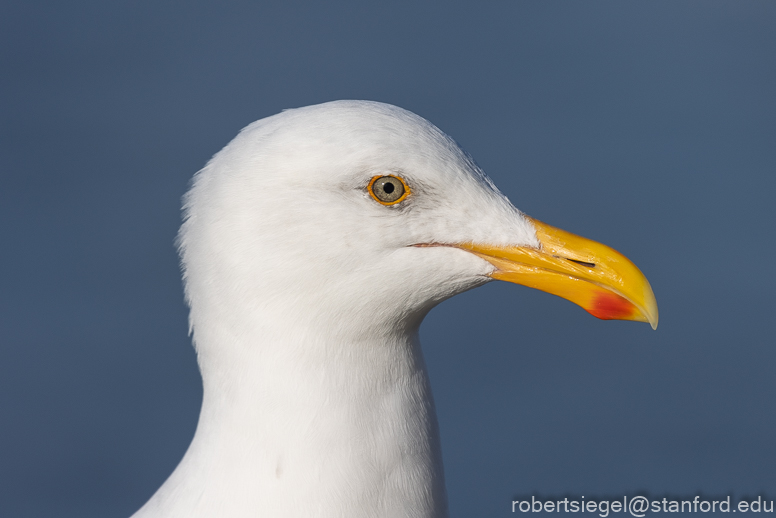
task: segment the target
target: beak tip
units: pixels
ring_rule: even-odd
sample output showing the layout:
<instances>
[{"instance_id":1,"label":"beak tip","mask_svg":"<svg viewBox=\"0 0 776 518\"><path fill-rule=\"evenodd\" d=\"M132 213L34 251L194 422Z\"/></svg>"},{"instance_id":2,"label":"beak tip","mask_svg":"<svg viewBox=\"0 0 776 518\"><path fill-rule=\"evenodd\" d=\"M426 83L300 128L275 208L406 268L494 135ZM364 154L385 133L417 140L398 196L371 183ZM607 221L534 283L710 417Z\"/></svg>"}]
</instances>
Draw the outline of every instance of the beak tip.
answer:
<instances>
[{"instance_id":1,"label":"beak tip","mask_svg":"<svg viewBox=\"0 0 776 518\"><path fill-rule=\"evenodd\" d=\"M655 306L655 311L650 317L649 321L649 325L651 325L653 331L657 331L657 322L659 319L657 312L657 306Z\"/></svg>"},{"instance_id":2,"label":"beak tip","mask_svg":"<svg viewBox=\"0 0 776 518\"><path fill-rule=\"evenodd\" d=\"M648 293L647 297L647 305L648 311L647 315L648 321L654 331L658 328L659 315L658 308L656 299L652 290L651 286L647 282L647 289Z\"/></svg>"}]
</instances>

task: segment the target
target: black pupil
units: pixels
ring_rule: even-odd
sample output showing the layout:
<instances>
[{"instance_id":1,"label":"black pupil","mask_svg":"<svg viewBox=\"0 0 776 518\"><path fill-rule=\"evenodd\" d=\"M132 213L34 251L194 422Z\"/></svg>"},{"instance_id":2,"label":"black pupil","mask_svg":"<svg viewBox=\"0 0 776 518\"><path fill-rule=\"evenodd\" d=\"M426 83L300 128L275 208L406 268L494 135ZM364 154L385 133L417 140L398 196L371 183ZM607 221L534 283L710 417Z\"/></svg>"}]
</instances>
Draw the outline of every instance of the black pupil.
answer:
<instances>
[{"instance_id":1,"label":"black pupil","mask_svg":"<svg viewBox=\"0 0 776 518\"><path fill-rule=\"evenodd\" d=\"M395 187L393 183L391 182L386 182L383 187L383 189L387 194L391 194L395 189Z\"/></svg>"}]
</instances>

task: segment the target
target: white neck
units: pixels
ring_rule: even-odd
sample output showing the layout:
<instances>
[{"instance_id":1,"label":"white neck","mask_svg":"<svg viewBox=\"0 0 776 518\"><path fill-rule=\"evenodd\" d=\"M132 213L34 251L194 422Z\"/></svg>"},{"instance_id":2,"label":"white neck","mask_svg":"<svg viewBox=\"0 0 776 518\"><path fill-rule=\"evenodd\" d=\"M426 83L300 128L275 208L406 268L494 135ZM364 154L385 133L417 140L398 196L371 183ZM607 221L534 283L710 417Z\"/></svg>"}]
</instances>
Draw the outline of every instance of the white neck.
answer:
<instances>
[{"instance_id":1,"label":"white neck","mask_svg":"<svg viewBox=\"0 0 776 518\"><path fill-rule=\"evenodd\" d=\"M160 517L319 517L447 517L447 508L436 419L417 332L393 332L368 342L352 338L322 337L320 332L278 336L269 327L249 334L256 339L235 336L228 322L207 335L197 334L205 396L194 440L176 471L134 518ZM212 348L203 346L203 340L222 342L218 357L207 357Z\"/></svg>"}]
</instances>

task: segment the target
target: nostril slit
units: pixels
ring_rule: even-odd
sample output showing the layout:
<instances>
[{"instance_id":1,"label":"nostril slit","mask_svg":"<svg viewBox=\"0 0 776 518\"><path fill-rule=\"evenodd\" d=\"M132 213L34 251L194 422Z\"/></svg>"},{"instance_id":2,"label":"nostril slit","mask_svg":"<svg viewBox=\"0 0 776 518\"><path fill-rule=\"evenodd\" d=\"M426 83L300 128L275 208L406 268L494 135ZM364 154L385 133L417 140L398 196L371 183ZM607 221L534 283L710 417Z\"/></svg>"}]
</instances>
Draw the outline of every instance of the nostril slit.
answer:
<instances>
[{"instance_id":1,"label":"nostril slit","mask_svg":"<svg viewBox=\"0 0 776 518\"><path fill-rule=\"evenodd\" d=\"M569 261L591 268L595 268L596 264L594 263L578 260L567 258L565 258Z\"/></svg>"}]
</instances>

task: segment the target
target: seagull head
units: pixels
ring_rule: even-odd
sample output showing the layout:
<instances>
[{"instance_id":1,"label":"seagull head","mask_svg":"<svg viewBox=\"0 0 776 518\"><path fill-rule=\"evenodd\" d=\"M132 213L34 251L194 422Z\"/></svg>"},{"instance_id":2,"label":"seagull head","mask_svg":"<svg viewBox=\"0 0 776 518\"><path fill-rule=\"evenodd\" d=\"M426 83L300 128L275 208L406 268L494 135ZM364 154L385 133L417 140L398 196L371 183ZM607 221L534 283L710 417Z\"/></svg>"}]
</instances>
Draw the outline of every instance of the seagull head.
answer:
<instances>
[{"instance_id":1,"label":"seagull head","mask_svg":"<svg viewBox=\"0 0 776 518\"><path fill-rule=\"evenodd\" d=\"M391 105L360 101L340 101L286 111L249 125L196 175L185 199L185 219L179 239L195 338L213 323L251 322L254 332L271 329L276 321L293 322L293 332L319 336L328 334L352 336L415 332L423 317L434 305L456 294L496 279L530 286L567 298L600 318L617 318L657 323L657 307L648 281L628 259L606 246L560 230L526 216L507 199L464 151L448 136L420 116Z\"/></svg>"}]
</instances>

